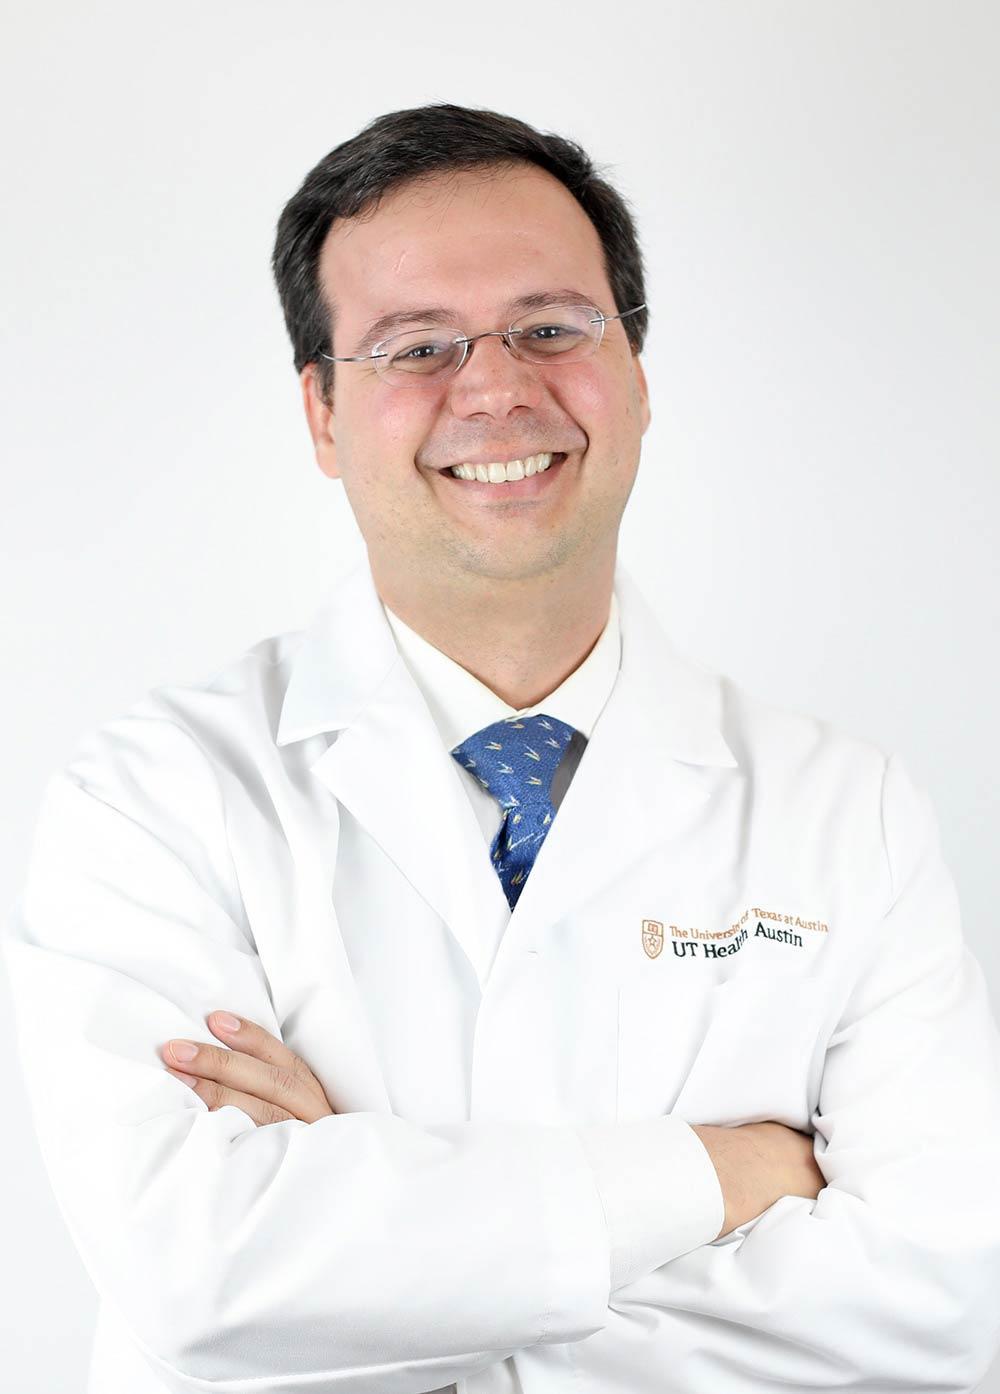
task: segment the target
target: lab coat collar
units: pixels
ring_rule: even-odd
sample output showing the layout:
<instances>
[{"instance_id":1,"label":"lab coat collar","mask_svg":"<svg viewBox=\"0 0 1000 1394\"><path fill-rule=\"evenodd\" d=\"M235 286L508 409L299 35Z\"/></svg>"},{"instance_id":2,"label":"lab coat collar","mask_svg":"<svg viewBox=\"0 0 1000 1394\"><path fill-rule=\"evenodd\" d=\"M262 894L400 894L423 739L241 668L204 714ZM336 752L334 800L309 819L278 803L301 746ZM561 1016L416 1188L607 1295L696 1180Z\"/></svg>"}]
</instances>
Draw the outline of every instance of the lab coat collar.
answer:
<instances>
[{"instance_id":1,"label":"lab coat collar","mask_svg":"<svg viewBox=\"0 0 1000 1394\"><path fill-rule=\"evenodd\" d=\"M402 658L383 610L365 554L346 574L332 598L323 606L305 632L293 664L280 715L276 738L278 747L324 732L341 731L360 715ZM694 764L733 766L739 764L721 733L717 677L681 655L667 637L624 563L617 561L614 584L622 628L632 630L631 661L623 655L622 663L658 710L659 744L672 758Z\"/></svg>"},{"instance_id":2,"label":"lab coat collar","mask_svg":"<svg viewBox=\"0 0 1000 1394\"><path fill-rule=\"evenodd\" d=\"M306 630L294 659L277 727L276 742L279 747L317 734L342 730L360 714L401 657L376 591L366 555L341 579L332 597L322 607Z\"/></svg>"},{"instance_id":3,"label":"lab coat collar","mask_svg":"<svg viewBox=\"0 0 1000 1394\"><path fill-rule=\"evenodd\" d=\"M321 732L339 732L309 768L350 812L447 925L468 957L483 991L492 972L650 848L689 828L712 791L705 772L738 764L721 731L721 698L717 677L681 657L667 639L637 586L619 561L615 576L622 636L621 669L513 913L508 906L463 781L466 776L445 747L423 695L398 650L364 556L306 632L293 664L276 736L279 747Z\"/></svg>"}]
</instances>

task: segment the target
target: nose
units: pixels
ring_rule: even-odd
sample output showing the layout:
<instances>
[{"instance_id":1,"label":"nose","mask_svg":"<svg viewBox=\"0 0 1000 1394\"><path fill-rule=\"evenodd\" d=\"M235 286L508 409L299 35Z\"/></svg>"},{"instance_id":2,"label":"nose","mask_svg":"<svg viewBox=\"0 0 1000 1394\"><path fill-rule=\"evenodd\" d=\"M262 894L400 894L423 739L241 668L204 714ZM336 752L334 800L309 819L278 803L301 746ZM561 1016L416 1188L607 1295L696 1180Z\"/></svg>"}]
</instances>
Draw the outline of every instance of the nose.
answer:
<instances>
[{"instance_id":1,"label":"nose","mask_svg":"<svg viewBox=\"0 0 1000 1394\"><path fill-rule=\"evenodd\" d=\"M450 401L455 414L462 416L484 413L496 417L507 415L518 406L537 407L546 390L536 366L515 356L505 342L502 331L491 331L481 335L471 336L465 361L451 379Z\"/></svg>"}]
</instances>

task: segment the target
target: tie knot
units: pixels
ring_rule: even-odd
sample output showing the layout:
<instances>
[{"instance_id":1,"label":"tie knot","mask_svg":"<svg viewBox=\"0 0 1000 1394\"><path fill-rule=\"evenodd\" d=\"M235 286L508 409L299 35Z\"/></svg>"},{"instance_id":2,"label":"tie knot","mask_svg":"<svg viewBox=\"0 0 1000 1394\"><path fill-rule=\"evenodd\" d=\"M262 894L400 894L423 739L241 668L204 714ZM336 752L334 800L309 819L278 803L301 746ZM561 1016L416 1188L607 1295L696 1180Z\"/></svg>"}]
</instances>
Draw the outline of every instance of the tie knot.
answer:
<instances>
[{"instance_id":1,"label":"tie knot","mask_svg":"<svg viewBox=\"0 0 1000 1394\"><path fill-rule=\"evenodd\" d=\"M504 808L549 802L552 778L575 732L572 726L544 713L502 719L476 732L450 752Z\"/></svg>"}]
</instances>

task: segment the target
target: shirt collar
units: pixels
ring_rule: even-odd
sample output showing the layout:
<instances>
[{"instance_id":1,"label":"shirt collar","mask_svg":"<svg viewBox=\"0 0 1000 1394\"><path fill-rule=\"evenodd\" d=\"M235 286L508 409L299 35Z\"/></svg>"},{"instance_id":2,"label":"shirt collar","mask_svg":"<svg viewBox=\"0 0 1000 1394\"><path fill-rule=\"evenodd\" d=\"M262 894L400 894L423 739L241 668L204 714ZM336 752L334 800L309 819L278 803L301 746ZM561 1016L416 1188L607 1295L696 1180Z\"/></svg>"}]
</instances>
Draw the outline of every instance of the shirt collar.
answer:
<instances>
[{"instance_id":1,"label":"shirt collar","mask_svg":"<svg viewBox=\"0 0 1000 1394\"><path fill-rule=\"evenodd\" d=\"M612 591L607 623L586 658L554 691L529 708L514 709L475 676L404 623L383 601L382 607L404 661L426 701L448 751L455 748L474 733L496 721L510 717L544 712L570 725L588 739L613 688L620 665L621 647L618 600Z\"/></svg>"}]
</instances>

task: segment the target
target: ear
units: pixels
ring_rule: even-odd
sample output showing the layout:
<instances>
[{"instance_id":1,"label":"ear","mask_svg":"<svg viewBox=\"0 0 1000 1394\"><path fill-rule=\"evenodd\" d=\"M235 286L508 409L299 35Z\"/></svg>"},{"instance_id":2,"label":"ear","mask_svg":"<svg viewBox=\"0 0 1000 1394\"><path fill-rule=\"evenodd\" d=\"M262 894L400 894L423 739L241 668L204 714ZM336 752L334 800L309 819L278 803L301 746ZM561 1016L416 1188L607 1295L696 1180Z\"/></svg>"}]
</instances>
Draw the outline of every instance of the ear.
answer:
<instances>
[{"instance_id":1,"label":"ear","mask_svg":"<svg viewBox=\"0 0 1000 1394\"><path fill-rule=\"evenodd\" d=\"M306 418L313 442L317 463L324 474L331 478L340 478L336 462L335 429L335 418L332 406L328 406L320 397L317 367L316 363L307 363L300 373L300 381Z\"/></svg>"},{"instance_id":2,"label":"ear","mask_svg":"<svg viewBox=\"0 0 1000 1394\"><path fill-rule=\"evenodd\" d=\"M641 434L645 434L651 419L651 412L648 387L640 355L634 355L637 388L640 405Z\"/></svg>"}]
</instances>

